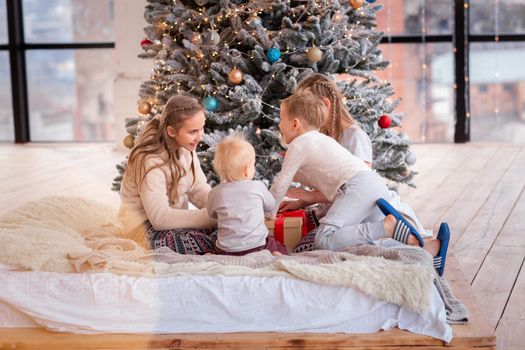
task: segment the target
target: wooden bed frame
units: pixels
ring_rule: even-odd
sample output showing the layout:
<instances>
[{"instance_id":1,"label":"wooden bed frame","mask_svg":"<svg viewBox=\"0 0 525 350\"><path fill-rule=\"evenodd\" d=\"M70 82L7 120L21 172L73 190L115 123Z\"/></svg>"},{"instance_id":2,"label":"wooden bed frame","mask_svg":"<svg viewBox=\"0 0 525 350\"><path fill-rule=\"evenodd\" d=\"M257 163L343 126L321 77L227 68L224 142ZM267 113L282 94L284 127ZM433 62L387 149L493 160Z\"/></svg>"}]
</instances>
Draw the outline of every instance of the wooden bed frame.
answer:
<instances>
[{"instance_id":1,"label":"wooden bed frame","mask_svg":"<svg viewBox=\"0 0 525 350\"><path fill-rule=\"evenodd\" d=\"M274 350L295 349L312 350L316 349L381 350L390 350L404 348L433 350L442 348L483 350L488 349L496 349L496 339L492 328L476 303L474 295L457 264L457 260L450 254L447 263L446 276L455 294L467 307L470 313L470 323L466 325L453 325L453 340L449 344L434 338L396 329L371 334L275 333L181 334L150 335L140 334L111 334L85 335L57 333L38 328L8 328L0 329L0 349L74 350L79 349L124 349L128 350L143 349L233 349L237 350L246 349L255 350L270 349Z\"/></svg>"}]
</instances>

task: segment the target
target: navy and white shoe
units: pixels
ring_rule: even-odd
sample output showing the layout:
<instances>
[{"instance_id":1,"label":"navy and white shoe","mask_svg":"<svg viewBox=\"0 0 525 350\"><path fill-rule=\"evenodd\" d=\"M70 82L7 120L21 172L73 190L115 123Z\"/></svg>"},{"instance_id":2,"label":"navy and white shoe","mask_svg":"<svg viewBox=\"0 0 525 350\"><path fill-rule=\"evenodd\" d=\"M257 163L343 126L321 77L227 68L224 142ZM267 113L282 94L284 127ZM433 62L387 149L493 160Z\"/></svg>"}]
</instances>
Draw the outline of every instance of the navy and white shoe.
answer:
<instances>
[{"instance_id":1,"label":"navy and white shoe","mask_svg":"<svg viewBox=\"0 0 525 350\"><path fill-rule=\"evenodd\" d=\"M420 247L424 247L424 242L423 238L419 235L418 231L411 225L405 217L401 214L383 198L381 198L376 201L378 208L382 211L385 216L389 215L393 215L397 221L394 230L392 238L405 244L407 243L408 239L411 234L415 236L418 239Z\"/></svg>"},{"instance_id":2,"label":"navy and white shoe","mask_svg":"<svg viewBox=\"0 0 525 350\"><path fill-rule=\"evenodd\" d=\"M450 231L449 227L447 223L441 223L440 227L438 232L437 239L441 241L441 246L438 255L433 258L434 267L439 275L442 276L444 272L448 248L450 237Z\"/></svg>"}]
</instances>

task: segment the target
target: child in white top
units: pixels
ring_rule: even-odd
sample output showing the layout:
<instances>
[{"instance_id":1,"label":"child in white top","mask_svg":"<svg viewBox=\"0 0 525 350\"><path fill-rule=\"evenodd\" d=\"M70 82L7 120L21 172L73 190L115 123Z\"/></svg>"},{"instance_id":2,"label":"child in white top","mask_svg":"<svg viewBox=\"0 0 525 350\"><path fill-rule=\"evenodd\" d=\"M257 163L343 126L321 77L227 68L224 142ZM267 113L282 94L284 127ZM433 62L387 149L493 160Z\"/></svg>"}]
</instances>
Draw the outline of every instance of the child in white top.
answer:
<instances>
[{"instance_id":1,"label":"child in white top","mask_svg":"<svg viewBox=\"0 0 525 350\"><path fill-rule=\"evenodd\" d=\"M368 135L364 132L346 109L344 103L340 90L334 80L326 75L318 73L314 73L301 80L296 88L295 93L300 93L304 91L309 91L321 98L327 108L327 112L323 124L320 129L321 132L333 138L354 155L364 161L370 166L372 166L372 144ZM326 214L328 207L325 199L321 197L317 191L307 191L302 188L296 188L288 191L287 196L293 198L297 198L303 202L297 203L290 202L290 209L300 204L304 206L315 203L319 203L318 207L314 209L318 219ZM432 237L432 230L426 230L423 225L414 212L407 203L401 202L399 195L394 191L389 191L389 195L386 198L391 204L407 218L411 220L420 234L425 237Z\"/></svg>"},{"instance_id":2,"label":"child in white top","mask_svg":"<svg viewBox=\"0 0 525 350\"><path fill-rule=\"evenodd\" d=\"M264 249L270 250L273 255L279 255L286 254L286 248L273 239L265 225L265 212L270 214L275 207L275 200L262 182L252 180L255 172L255 152L253 146L240 136L228 136L217 145L213 165L222 182L209 192L207 208L209 216L218 219L218 231L215 249L215 254L242 255Z\"/></svg>"},{"instance_id":3,"label":"child in white top","mask_svg":"<svg viewBox=\"0 0 525 350\"><path fill-rule=\"evenodd\" d=\"M279 126L284 139L288 146L281 171L272 185L271 191L277 203L282 201L292 180L318 189L326 199L332 203L325 217L322 218L316 233L315 243L318 248L336 250L349 246L373 243L376 239L397 237L399 232L407 229L392 215L384 216L375 203L380 198L387 198L388 189L383 179L361 160L353 155L332 138L319 132L318 128L322 125L326 111L326 107L321 99L310 92L307 91L290 96L281 103L281 120ZM413 233L404 242L411 245L416 245L420 242ZM434 244L430 244L436 250Z\"/></svg>"}]
</instances>

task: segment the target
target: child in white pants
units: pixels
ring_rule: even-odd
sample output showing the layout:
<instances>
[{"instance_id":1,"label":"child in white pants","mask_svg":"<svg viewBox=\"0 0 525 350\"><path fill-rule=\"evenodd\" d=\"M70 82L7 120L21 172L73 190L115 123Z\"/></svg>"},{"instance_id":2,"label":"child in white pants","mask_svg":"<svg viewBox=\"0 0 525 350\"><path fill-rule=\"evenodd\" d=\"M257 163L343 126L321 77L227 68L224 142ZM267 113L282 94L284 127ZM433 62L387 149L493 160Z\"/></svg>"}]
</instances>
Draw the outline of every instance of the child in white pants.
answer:
<instances>
[{"instance_id":1,"label":"child in white pants","mask_svg":"<svg viewBox=\"0 0 525 350\"><path fill-rule=\"evenodd\" d=\"M376 205L376 200L388 197L388 189L383 179L373 171L361 160L354 156L334 139L319 132L319 128L322 124L326 113L326 107L321 99L310 92L306 91L291 96L281 102L281 120L279 126L284 139L288 146L282 168L270 190L277 203L281 203L288 188L292 181L296 181L319 190L332 204L325 217L321 220L316 235L316 246L321 249L337 250L351 245L370 244L381 238L393 238L407 244L424 246L424 243L417 231L392 215L384 216ZM435 257L440 245L430 244Z\"/></svg>"}]
</instances>

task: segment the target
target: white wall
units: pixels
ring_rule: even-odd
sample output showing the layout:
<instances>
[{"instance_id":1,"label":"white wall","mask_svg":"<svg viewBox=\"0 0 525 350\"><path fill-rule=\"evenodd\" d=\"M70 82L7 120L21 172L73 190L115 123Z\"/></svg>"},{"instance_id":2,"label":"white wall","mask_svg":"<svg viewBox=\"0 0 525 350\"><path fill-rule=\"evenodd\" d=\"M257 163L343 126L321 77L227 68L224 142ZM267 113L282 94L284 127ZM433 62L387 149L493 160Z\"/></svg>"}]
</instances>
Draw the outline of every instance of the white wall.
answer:
<instances>
[{"instance_id":1,"label":"white wall","mask_svg":"<svg viewBox=\"0 0 525 350\"><path fill-rule=\"evenodd\" d=\"M114 4L115 8L115 33L116 31L115 43L116 77L114 86L115 112L115 147L119 149L126 149L121 142L127 134L124 125L126 117L134 117L138 114L137 107L139 98L138 93L140 84L144 81L149 78L150 73L153 66L153 60L149 59L141 59L136 56L142 52L140 42L145 36L143 29L148 24L144 19L144 10L147 3L146 0L115 0Z\"/></svg>"}]
</instances>

